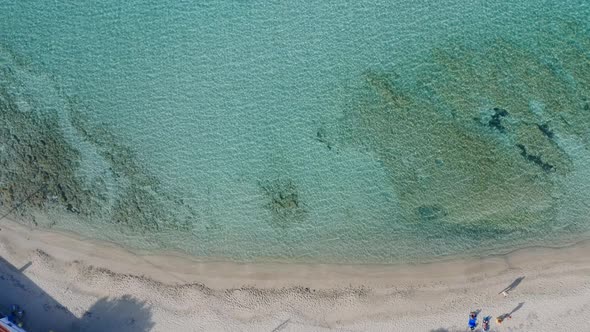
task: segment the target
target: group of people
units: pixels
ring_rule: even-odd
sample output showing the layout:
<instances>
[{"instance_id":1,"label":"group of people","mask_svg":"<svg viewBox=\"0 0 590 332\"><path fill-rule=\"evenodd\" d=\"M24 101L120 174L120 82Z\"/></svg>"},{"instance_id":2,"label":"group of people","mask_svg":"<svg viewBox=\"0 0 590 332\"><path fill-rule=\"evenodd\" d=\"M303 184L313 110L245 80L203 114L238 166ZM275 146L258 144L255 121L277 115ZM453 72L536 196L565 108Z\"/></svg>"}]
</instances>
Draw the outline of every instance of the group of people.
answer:
<instances>
[{"instance_id":1,"label":"group of people","mask_svg":"<svg viewBox=\"0 0 590 332\"><path fill-rule=\"evenodd\" d=\"M478 311L472 311L469 316L469 318L468 325L471 330L474 331L478 325L478 321L477 320L480 310L476 310ZM484 317L482 321L482 331L486 332L490 331L491 327L491 322L492 316L487 315L489 316ZM503 315L496 318L496 322L497 324L501 324L505 319L508 319L512 317L509 315Z\"/></svg>"},{"instance_id":2,"label":"group of people","mask_svg":"<svg viewBox=\"0 0 590 332\"><path fill-rule=\"evenodd\" d=\"M468 325L472 332L477 328L478 324L478 316L481 310L472 311L469 316ZM509 292L516 288L523 280L526 277L522 276L515 280L507 287L500 292L504 297L508 296ZM496 323L501 324L504 320L513 318L511 315L522 307L524 303L518 303L520 304L509 313L506 313L496 318ZM482 327L482 331L486 332L491 330L491 322L492 316L487 316L483 318Z\"/></svg>"}]
</instances>

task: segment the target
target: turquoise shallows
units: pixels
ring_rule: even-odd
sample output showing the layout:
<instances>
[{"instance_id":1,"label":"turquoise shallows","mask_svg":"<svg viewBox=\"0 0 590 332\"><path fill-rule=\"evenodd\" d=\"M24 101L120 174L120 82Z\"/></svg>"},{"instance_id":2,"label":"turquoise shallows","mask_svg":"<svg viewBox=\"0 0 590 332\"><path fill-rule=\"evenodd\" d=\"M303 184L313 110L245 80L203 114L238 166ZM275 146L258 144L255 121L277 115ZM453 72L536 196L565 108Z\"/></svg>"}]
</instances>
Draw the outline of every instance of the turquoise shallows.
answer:
<instances>
[{"instance_id":1,"label":"turquoise shallows","mask_svg":"<svg viewBox=\"0 0 590 332\"><path fill-rule=\"evenodd\" d=\"M588 237L590 226L590 60L590 5L585 1L400 1L168 1L104 1L82 4L75 1L0 1L0 201L5 212L34 193L13 215L41 226L70 231L134 248L161 251L178 250L207 259L357 263L390 263L498 253L529 245L557 245Z\"/></svg>"}]
</instances>

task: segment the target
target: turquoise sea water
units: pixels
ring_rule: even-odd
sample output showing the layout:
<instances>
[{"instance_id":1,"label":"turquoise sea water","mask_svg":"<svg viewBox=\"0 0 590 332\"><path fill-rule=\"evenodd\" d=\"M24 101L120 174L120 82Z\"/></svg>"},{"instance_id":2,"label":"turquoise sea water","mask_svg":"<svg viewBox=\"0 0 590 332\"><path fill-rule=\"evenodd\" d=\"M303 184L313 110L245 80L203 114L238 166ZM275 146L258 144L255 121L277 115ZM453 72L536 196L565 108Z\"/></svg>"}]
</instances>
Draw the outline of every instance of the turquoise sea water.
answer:
<instances>
[{"instance_id":1,"label":"turquoise sea water","mask_svg":"<svg viewBox=\"0 0 590 332\"><path fill-rule=\"evenodd\" d=\"M5 212L31 197L12 214L41 226L71 231L141 249L183 251L200 257L265 261L271 260L370 263L427 260L449 256L494 253L528 245L562 244L590 235L590 35L588 1L403 1L363 1L285 2L241 1L197 2L107 1L83 4L62 0L48 2L0 0L0 201Z\"/></svg>"}]
</instances>

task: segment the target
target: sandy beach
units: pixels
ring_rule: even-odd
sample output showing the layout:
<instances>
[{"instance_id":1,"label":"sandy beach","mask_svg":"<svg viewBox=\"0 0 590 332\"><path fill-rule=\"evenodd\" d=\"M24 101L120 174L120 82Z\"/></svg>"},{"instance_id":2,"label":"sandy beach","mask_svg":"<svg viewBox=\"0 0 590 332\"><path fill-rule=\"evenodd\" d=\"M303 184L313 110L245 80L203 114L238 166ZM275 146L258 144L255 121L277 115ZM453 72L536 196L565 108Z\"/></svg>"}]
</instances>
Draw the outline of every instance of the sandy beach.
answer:
<instances>
[{"instance_id":1,"label":"sandy beach","mask_svg":"<svg viewBox=\"0 0 590 332\"><path fill-rule=\"evenodd\" d=\"M482 309L481 317L488 315L495 317L512 312L512 318L499 325L494 323L492 331L589 331L590 307L590 242L583 242L563 248L527 248L502 256L414 265L370 266L280 264L242 264L222 262L202 262L180 255L159 256L133 253L114 245L83 239L74 235L31 229L8 220L3 220L0 233L2 305L17 303L27 310L27 320L31 331L77 331L237 331L467 331L467 315L471 310ZM516 285L506 297L498 293L516 281Z\"/></svg>"},{"instance_id":2,"label":"sandy beach","mask_svg":"<svg viewBox=\"0 0 590 332\"><path fill-rule=\"evenodd\" d=\"M590 22L590 0L460 1L357 0L353 1L86 1L0 1L0 314L24 311L27 332L354 331L449 332L468 331L469 312L479 311L477 331L482 332L482 318L492 316L492 331L549 332L590 332Z\"/></svg>"}]
</instances>

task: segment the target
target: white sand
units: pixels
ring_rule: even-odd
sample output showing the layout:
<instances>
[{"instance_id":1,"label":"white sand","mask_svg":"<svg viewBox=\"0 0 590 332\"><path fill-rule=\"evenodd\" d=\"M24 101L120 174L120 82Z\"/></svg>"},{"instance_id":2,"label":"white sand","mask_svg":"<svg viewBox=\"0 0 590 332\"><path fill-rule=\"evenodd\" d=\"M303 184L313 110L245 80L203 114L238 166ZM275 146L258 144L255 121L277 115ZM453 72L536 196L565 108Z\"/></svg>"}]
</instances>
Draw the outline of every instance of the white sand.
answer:
<instances>
[{"instance_id":1,"label":"white sand","mask_svg":"<svg viewBox=\"0 0 590 332\"><path fill-rule=\"evenodd\" d=\"M0 261L0 304L18 303L26 308L31 331L47 331L50 327L60 332L73 331L258 331L466 331L469 310L483 309L481 317L489 314L495 317L511 311L521 303L522 307L500 326L493 324L493 331L590 331L590 241L562 249L539 248L522 249L507 255L486 258L415 265L368 266L268 264L202 263L180 255L158 256L138 255L111 244L85 240L73 235L28 229L4 219L0 225L0 256L6 261ZM498 293L520 276L526 277L506 298Z\"/></svg>"}]
</instances>

